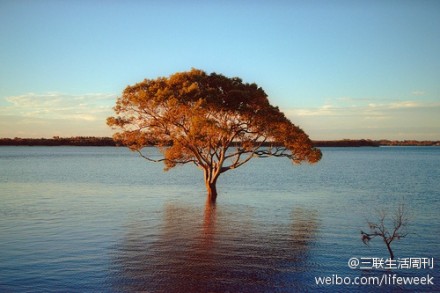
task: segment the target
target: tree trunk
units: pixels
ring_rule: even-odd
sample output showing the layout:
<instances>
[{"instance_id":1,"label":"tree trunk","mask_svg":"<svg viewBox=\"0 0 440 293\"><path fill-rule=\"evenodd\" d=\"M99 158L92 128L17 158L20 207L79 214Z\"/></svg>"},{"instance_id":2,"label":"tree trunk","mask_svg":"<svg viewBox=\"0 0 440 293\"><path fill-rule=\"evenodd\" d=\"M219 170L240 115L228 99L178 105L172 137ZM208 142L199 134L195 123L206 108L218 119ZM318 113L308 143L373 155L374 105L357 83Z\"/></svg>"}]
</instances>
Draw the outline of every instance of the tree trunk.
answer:
<instances>
[{"instance_id":1,"label":"tree trunk","mask_svg":"<svg viewBox=\"0 0 440 293\"><path fill-rule=\"evenodd\" d=\"M217 195L216 182L211 183L213 182L206 181L205 184L206 184L207 192L207 200L212 203L215 203L216 201Z\"/></svg>"},{"instance_id":2,"label":"tree trunk","mask_svg":"<svg viewBox=\"0 0 440 293\"><path fill-rule=\"evenodd\" d=\"M386 241L385 241L387 248L389 252L390 256L391 259L394 260L394 255L390 245L390 243L389 243Z\"/></svg>"},{"instance_id":3,"label":"tree trunk","mask_svg":"<svg viewBox=\"0 0 440 293\"><path fill-rule=\"evenodd\" d=\"M207 200L215 204L217 196L217 192L216 183L220 172L214 168L210 167L209 167L204 170L204 175L205 183L207 191Z\"/></svg>"}]
</instances>

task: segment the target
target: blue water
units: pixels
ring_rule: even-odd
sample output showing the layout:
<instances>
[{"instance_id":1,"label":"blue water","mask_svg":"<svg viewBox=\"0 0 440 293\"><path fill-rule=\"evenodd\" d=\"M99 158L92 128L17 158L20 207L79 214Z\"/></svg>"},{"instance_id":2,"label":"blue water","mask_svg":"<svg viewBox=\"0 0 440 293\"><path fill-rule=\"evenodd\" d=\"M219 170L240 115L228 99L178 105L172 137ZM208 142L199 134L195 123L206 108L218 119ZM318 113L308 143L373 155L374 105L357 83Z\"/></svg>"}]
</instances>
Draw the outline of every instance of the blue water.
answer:
<instances>
[{"instance_id":1,"label":"blue water","mask_svg":"<svg viewBox=\"0 0 440 293\"><path fill-rule=\"evenodd\" d=\"M222 174L218 183L219 196L216 206L205 205L205 193L202 172L193 166L183 166L164 173L162 165L149 163L123 148L75 147L0 147L0 292L242 292L355 291L368 292L374 290L388 292L413 291L431 292L440 290L440 224L438 217L440 202L440 147L323 148L323 160L316 165L292 165L288 160L275 158L257 159L238 169ZM373 239L368 247L360 241L360 230L368 230L367 221L377 219L379 210L386 210L390 217L401 202L411 214L407 237L391 243L397 259L434 259L434 268L408 269L350 269L346 263L352 256L359 259L388 258L388 253L381 239ZM381 285L316 285L315 278L336 275L343 277L380 277L384 274L401 277L432 276L435 285Z\"/></svg>"}]
</instances>

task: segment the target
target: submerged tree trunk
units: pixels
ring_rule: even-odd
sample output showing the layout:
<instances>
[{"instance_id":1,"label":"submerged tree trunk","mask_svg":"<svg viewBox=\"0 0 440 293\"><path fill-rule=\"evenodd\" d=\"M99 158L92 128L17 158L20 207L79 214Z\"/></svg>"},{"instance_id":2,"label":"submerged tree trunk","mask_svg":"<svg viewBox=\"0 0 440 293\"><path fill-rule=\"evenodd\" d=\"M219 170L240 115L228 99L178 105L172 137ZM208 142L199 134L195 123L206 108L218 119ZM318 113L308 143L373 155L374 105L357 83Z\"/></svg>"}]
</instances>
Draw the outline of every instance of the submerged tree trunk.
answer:
<instances>
[{"instance_id":1,"label":"submerged tree trunk","mask_svg":"<svg viewBox=\"0 0 440 293\"><path fill-rule=\"evenodd\" d=\"M211 168L208 168L204 170L204 175L205 183L207 191L207 200L211 202L211 203L215 203L216 202L217 194L216 182L219 175L219 172L217 172Z\"/></svg>"},{"instance_id":2,"label":"submerged tree trunk","mask_svg":"<svg viewBox=\"0 0 440 293\"><path fill-rule=\"evenodd\" d=\"M215 203L216 201L217 195L216 182L213 183L209 182L205 182L207 190L207 200L212 203Z\"/></svg>"},{"instance_id":3,"label":"submerged tree trunk","mask_svg":"<svg viewBox=\"0 0 440 293\"><path fill-rule=\"evenodd\" d=\"M391 248L391 246L389 242L385 240L386 245L390 255L390 257L393 261L394 259L394 254Z\"/></svg>"}]
</instances>

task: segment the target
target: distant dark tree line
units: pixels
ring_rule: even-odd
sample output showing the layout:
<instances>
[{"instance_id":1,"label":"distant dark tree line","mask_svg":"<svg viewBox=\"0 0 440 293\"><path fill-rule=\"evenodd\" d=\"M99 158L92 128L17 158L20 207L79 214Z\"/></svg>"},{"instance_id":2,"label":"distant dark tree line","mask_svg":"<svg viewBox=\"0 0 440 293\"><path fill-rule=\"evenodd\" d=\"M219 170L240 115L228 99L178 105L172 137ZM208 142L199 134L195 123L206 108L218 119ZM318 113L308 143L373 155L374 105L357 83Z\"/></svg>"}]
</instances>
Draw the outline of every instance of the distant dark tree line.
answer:
<instances>
[{"instance_id":1,"label":"distant dark tree line","mask_svg":"<svg viewBox=\"0 0 440 293\"><path fill-rule=\"evenodd\" d=\"M380 140L376 142L381 146L440 146L440 141L429 141L425 140L423 141L413 140L405 140L401 141L397 140Z\"/></svg>"},{"instance_id":2,"label":"distant dark tree line","mask_svg":"<svg viewBox=\"0 0 440 293\"><path fill-rule=\"evenodd\" d=\"M5 146L82 146L117 146L121 143L116 142L110 137L85 137L81 136L75 137L60 137L56 136L52 138L0 138L0 145ZM391 146L440 146L440 141L428 141L406 140L401 141L393 140L367 140L363 139L359 140L353 140L346 139L342 140L330 140L326 141L322 140L311 141L315 147L368 147Z\"/></svg>"},{"instance_id":3,"label":"distant dark tree line","mask_svg":"<svg viewBox=\"0 0 440 293\"><path fill-rule=\"evenodd\" d=\"M316 141L312 143L317 147L368 147L391 146L440 146L440 141L429 141L407 140L375 140L363 139L357 140L345 139L343 140Z\"/></svg>"},{"instance_id":4,"label":"distant dark tree line","mask_svg":"<svg viewBox=\"0 0 440 293\"><path fill-rule=\"evenodd\" d=\"M313 144L318 147L377 147L381 145L376 141L362 139L360 140L353 140L346 139L342 140L321 141L313 141Z\"/></svg>"},{"instance_id":5,"label":"distant dark tree line","mask_svg":"<svg viewBox=\"0 0 440 293\"><path fill-rule=\"evenodd\" d=\"M52 138L19 138L17 137L12 139L10 138L0 138L0 145L7 146L70 146L117 146L116 142L110 137L81 137L83 136L75 137L61 137L55 136Z\"/></svg>"}]
</instances>

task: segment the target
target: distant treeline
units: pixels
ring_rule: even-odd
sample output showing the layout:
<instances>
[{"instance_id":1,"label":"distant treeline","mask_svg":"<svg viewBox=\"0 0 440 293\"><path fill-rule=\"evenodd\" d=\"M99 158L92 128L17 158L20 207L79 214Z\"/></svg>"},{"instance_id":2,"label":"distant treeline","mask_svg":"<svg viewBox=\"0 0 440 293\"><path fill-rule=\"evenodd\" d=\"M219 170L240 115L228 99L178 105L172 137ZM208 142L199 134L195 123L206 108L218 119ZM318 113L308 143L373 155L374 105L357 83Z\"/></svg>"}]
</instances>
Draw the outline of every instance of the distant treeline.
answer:
<instances>
[{"instance_id":1,"label":"distant treeline","mask_svg":"<svg viewBox=\"0 0 440 293\"><path fill-rule=\"evenodd\" d=\"M0 145L7 146L7 145L12 146L116 146L115 141L110 137L58 137L56 136L52 138L13 138L15 139L7 138L0 138Z\"/></svg>"},{"instance_id":2,"label":"distant treeline","mask_svg":"<svg viewBox=\"0 0 440 293\"><path fill-rule=\"evenodd\" d=\"M440 141L429 141L407 140L401 140L403 141L395 140L368 140L364 139L356 140L345 139L343 140L321 141L313 141L314 145L318 147L368 147L391 146L440 146Z\"/></svg>"},{"instance_id":3,"label":"distant treeline","mask_svg":"<svg viewBox=\"0 0 440 293\"><path fill-rule=\"evenodd\" d=\"M368 140L360 139L362 140L353 140L343 139L345 140L341 140L321 141L313 141L313 144L317 147L376 147L380 146L376 141Z\"/></svg>"},{"instance_id":4,"label":"distant treeline","mask_svg":"<svg viewBox=\"0 0 440 293\"><path fill-rule=\"evenodd\" d=\"M381 141L377 141L380 146L440 146L440 141L427 141L407 140L400 141L394 140L379 140Z\"/></svg>"},{"instance_id":5,"label":"distant treeline","mask_svg":"<svg viewBox=\"0 0 440 293\"><path fill-rule=\"evenodd\" d=\"M110 137L60 137L56 136L52 138L0 138L0 145L5 146L116 146L120 145ZM402 141L392 140L367 140L363 139L357 140L346 139L342 140L320 141L312 141L316 147L368 147L391 146L440 146L440 141L428 141L406 140Z\"/></svg>"}]
</instances>

